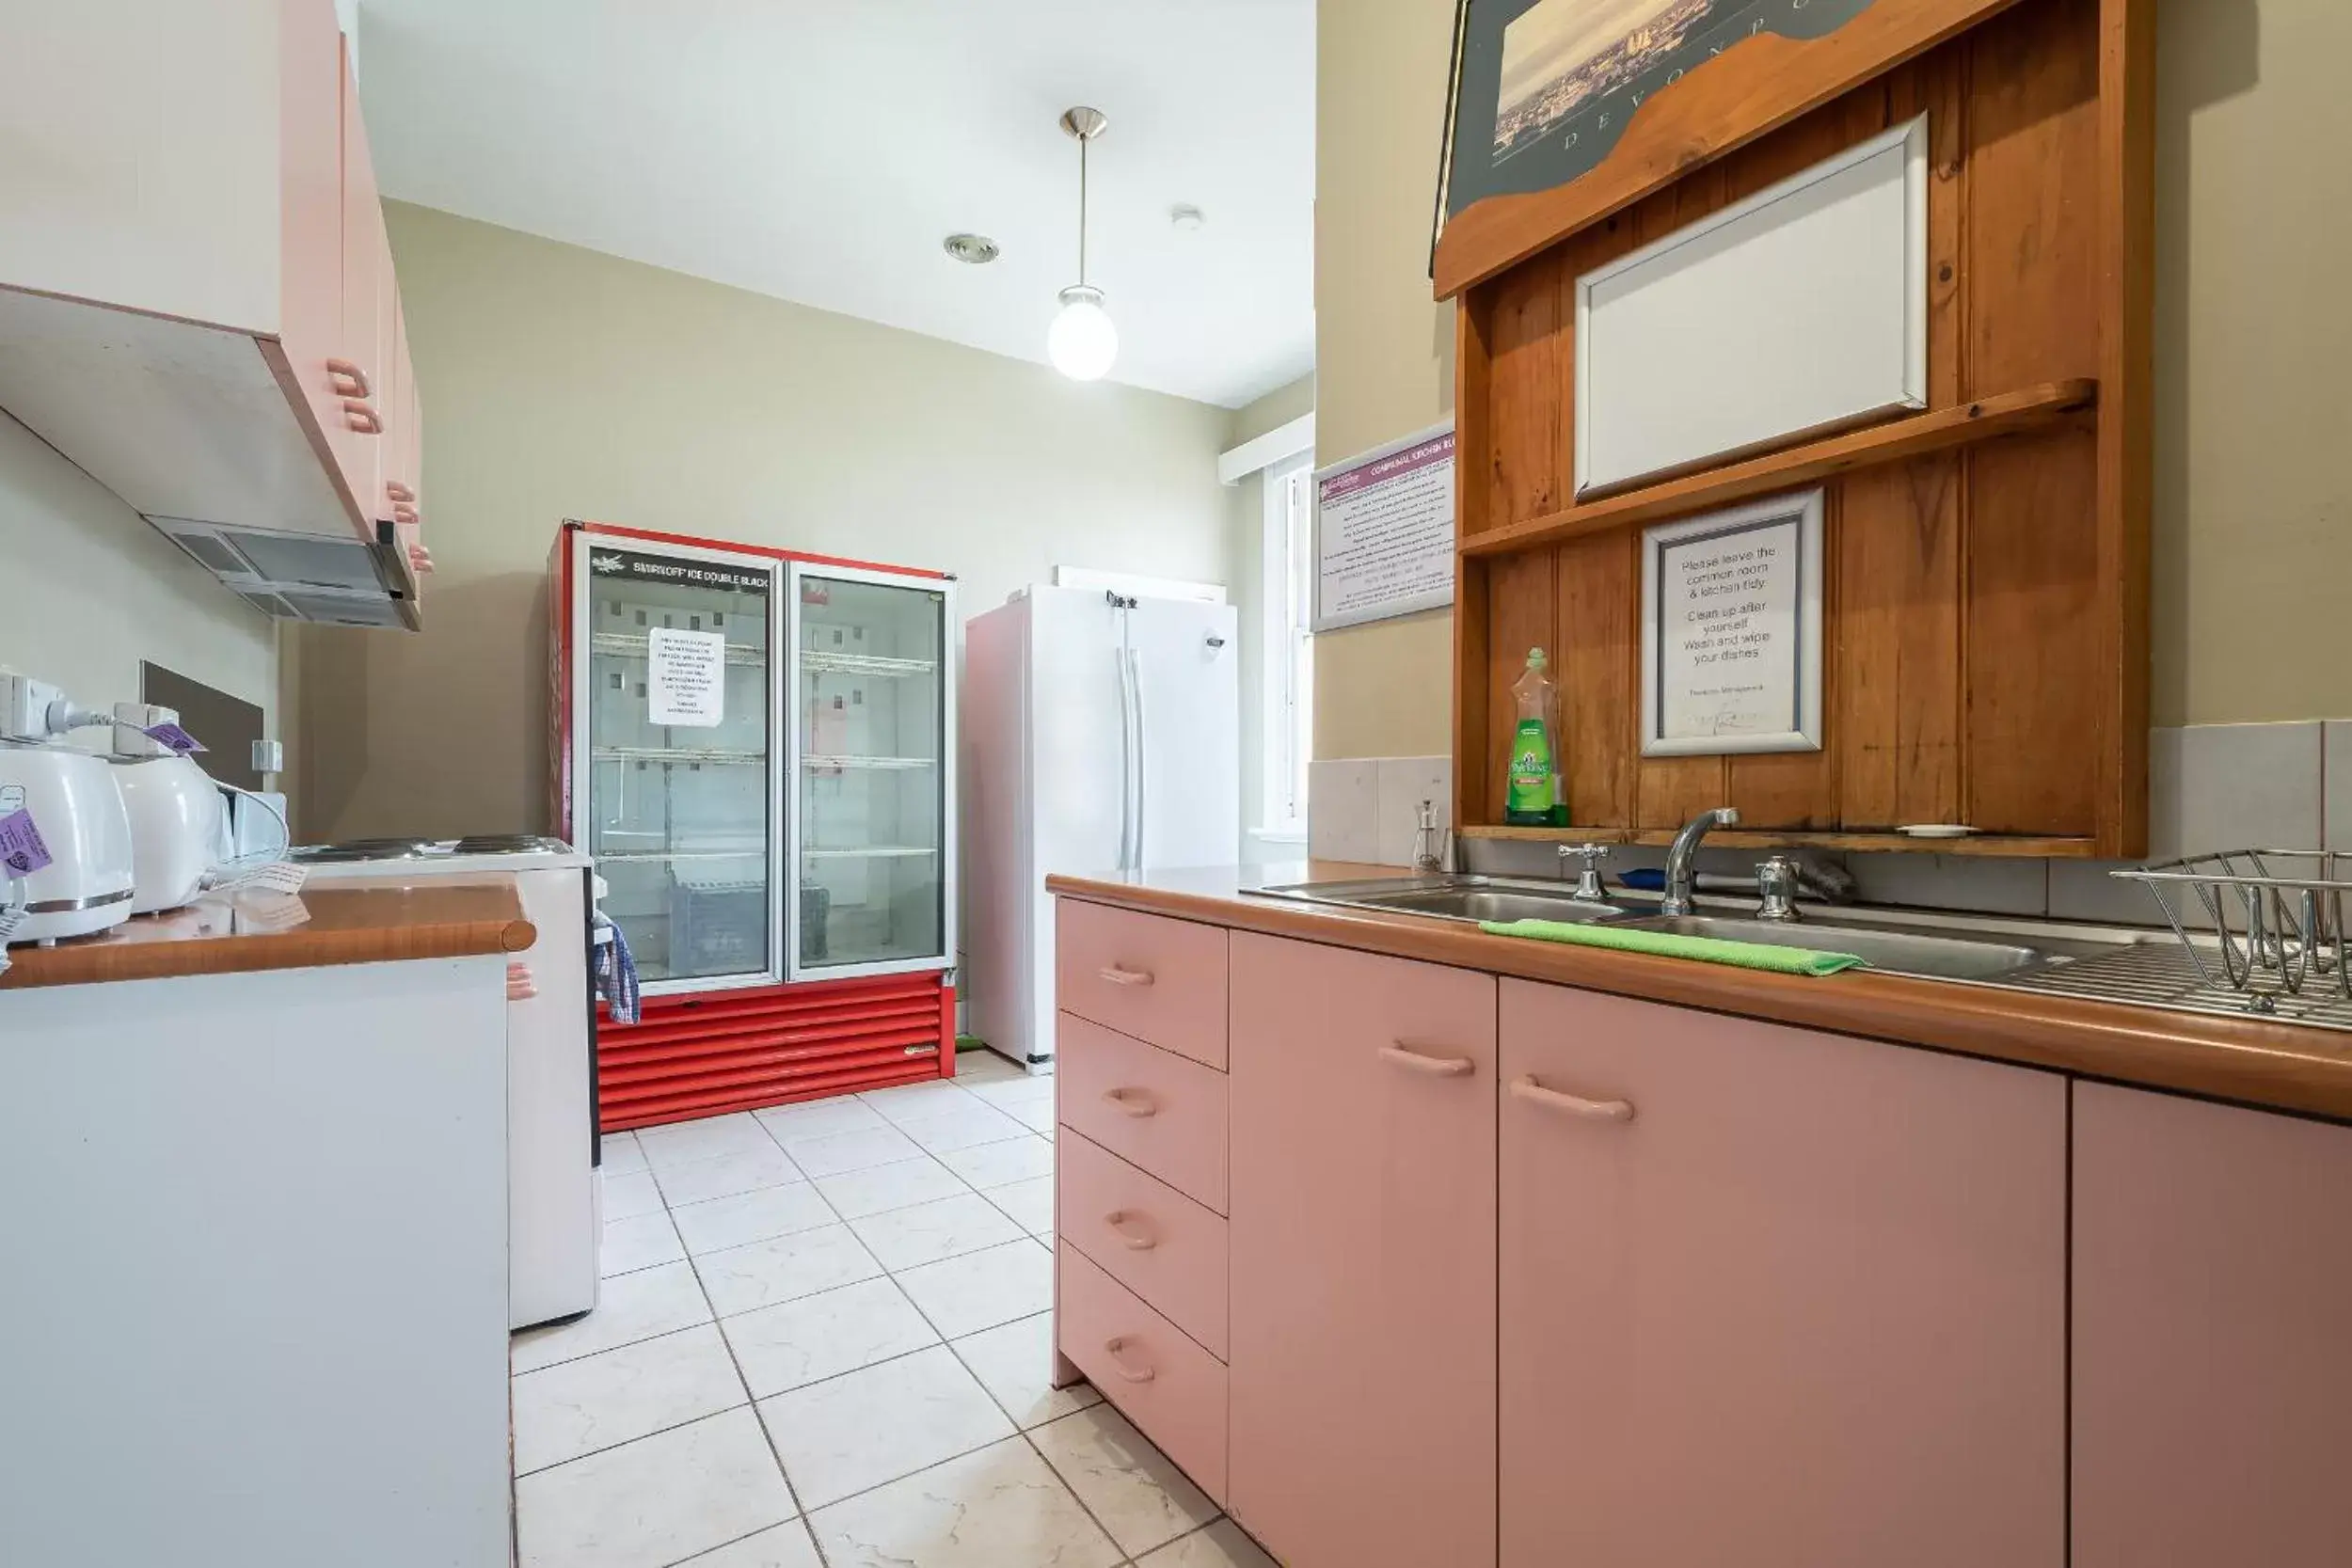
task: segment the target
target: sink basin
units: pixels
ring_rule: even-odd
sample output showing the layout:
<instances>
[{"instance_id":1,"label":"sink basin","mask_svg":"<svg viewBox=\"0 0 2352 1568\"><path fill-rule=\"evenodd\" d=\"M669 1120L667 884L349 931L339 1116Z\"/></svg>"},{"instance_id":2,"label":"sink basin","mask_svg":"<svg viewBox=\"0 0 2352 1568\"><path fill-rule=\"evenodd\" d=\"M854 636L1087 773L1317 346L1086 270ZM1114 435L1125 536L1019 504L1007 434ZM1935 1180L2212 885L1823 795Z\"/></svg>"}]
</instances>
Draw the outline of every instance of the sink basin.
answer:
<instances>
[{"instance_id":1,"label":"sink basin","mask_svg":"<svg viewBox=\"0 0 2352 1568\"><path fill-rule=\"evenodd\" d=\"M1579 901L1569 896L1565 887L1511 879L1456 875L1421 878L1299 884L1258 890L1263 895L1427 915L1473 923L1537 919L1581 923L1623 920L1632 911L1619 906Z\"/></svg>"},{"instance_id":2,"label":"sink basin","mask_svg":"<svg viewBox=\"0 0 2352 1568\"><path fill-rule=\"evenodd\" d=\"M1916 976L1979 981L2005 977L2061 960L2046 949L1988 938L1952 937L1864 926L1829 917L1787 923L1707 915L1673 917L1654 916L1627 922L1626 928L1854 955L1873 969Z\"/></svg>"}]
</instances>

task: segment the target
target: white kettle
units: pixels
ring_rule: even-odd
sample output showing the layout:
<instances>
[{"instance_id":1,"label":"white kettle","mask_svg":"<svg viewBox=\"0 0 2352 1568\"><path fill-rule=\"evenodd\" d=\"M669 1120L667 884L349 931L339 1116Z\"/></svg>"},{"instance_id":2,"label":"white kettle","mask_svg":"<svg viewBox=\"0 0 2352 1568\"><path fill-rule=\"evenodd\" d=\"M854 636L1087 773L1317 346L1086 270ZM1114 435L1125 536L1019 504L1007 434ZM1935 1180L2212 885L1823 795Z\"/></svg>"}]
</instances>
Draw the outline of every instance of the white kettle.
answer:
<instances>
[{"instance_id":1,"label":"white kettle","mask_svg":"<svg viewBox=\"0 0 2352 1568\"><path fill-rule=\"evenodd\" d=\"M28 809L52 858L50 863L0 893L0 908L23 907L25 913L8 940L24 942L84 936L108 929L131 916L135 895L134 848L129 817L106 760L98 754L57 746L0 743L0 818Z\"/></svg>"},{"instance_id":2,"label":"white kettle","mask_svg":"<svg viewBox=\"0 0 2352 1568\"><path fill-rule=\"evenodd\" d=\"M223 802L215 784L195 763L184 756L114 757L110 772L128 819L135 874L134 913L146 914L179 908L192 902L218 863L225 824Z\"/></svg>"}]
</instances>

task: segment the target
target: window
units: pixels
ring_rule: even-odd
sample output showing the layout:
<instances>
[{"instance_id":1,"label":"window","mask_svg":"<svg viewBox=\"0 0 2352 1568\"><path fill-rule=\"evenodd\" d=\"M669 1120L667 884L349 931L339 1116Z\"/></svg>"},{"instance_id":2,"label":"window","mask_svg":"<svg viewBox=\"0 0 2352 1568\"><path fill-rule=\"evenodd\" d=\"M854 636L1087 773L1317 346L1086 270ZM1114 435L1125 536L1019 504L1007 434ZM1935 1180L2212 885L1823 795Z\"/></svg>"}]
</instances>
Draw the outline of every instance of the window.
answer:
<instances>
[{"instance_id":1,"label":"window","mask_svg":"<svg viewBox=\"0 0 2352 1568\"><path fill-rule=\"evenodd\" d=\"M1265 790L1262 819L1264 834L1304 837L1307 828L1309 766L1311 755L1313 560L1312 556L1312 454L1303 451L1263 469L1264 519L1263 550L1264 766Z\"/></svg>"}]
</instances>

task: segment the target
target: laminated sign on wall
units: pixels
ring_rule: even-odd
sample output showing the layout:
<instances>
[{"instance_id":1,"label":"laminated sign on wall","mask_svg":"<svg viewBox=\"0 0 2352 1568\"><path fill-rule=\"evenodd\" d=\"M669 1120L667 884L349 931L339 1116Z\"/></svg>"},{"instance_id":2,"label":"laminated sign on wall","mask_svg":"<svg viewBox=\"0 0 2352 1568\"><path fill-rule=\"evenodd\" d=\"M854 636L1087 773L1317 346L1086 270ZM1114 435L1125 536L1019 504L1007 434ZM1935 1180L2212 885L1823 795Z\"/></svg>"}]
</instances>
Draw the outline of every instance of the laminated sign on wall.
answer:
<instances>
[{"instance_id":1,"label":"laminated sign on wall","mask_svg":"<svg viewBox=\"0 0 2352 1568\"><path fill-rule=\"evenodd\" d=\"M1378 448L1316 472L1315 584L1312 626L1317 632L1449 606L1454 600L1454 436L1450 422Z\"/></svg>"}]
</instances>

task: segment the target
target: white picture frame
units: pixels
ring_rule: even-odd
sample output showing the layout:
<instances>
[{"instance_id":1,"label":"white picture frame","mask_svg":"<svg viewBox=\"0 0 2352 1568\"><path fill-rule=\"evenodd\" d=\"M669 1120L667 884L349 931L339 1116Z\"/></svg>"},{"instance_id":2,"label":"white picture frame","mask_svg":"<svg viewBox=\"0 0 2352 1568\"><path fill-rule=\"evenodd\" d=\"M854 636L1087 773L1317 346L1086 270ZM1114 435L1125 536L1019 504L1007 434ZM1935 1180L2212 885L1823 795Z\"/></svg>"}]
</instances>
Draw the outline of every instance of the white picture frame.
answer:
<instances>
[{"instance_id":1,"label":"white picture frame","mask_svg":"<svg viewBox=\"0 0 2352 1568\"><path fill-rule=\"evenodd\" d=\"M1644 530L1642 547L1640 752L1645 757L1820 751L1822 744L1823 490L1816 487Z\"/></svg>"},{"instance_id":2,"label":"white picture frame","mask_svg":"<svg viewBox=\"0 0 2352 1568\"><path fill-rule=\"evenodd\" d=\"M1575 293L1574 487L1581 499L1927 405L1929 146L1923 114L1577 278Z\"/></svg>"}]
</instances>

